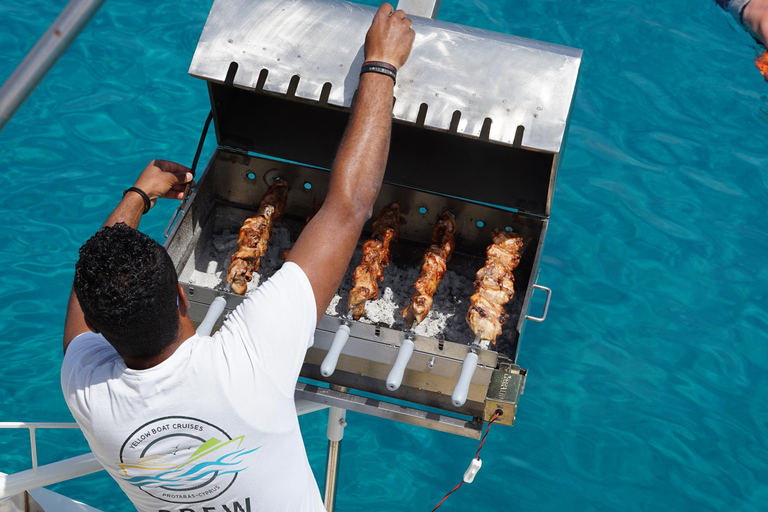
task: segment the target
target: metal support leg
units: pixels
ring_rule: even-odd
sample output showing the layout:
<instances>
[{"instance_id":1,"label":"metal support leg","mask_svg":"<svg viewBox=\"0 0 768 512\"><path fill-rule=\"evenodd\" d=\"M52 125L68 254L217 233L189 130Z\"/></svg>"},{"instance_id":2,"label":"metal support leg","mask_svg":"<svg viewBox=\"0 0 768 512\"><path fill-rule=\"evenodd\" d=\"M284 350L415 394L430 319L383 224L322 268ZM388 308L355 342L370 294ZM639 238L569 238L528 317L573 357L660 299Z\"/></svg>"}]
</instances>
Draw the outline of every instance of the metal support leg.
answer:
<instances>
[{"instance_id":1,"label":"metal support leg","mask_svg":"<svg viewBox=\"0 0 768 512\"><path fill-rule=\"evenodd\" d=\"M339 466L339 460L341 444L346 424L345 418L346 410L341 408L331 407L329 410L329 415L327 431L327 436L329 441L328 445L324 499L325 508L329 512L334 512ZM330 385L331 389L342 392L347 392L349 388L342 386Z\"/></svg>"}]
</instances>

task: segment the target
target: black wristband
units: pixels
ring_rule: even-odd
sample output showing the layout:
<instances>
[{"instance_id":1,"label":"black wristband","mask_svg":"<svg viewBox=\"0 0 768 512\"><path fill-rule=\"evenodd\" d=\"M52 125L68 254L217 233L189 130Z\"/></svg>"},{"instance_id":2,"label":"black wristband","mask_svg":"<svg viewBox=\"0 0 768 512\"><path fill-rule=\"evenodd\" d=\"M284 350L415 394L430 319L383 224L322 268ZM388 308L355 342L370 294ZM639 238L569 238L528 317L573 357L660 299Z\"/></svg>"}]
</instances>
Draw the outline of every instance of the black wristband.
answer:
<instances>
[{"instance_id":1,"label":"black wristband","mask_svg":"<svg viewBox=\"0 0 768 512\"><path fill-rule=\"evenodd\" d=\"M147 194L142 190L136 187L130 187L123 192L123 197L129 192L135 192L139 194L142 198L144 202L144 210L143 214L145 214L149 211L151 207L151 203L149 198Z\"/></svg>"},{"instance_id":2,"label":"black wristband","mask_svg":"<svg viewBox=\"0 0 768 512\"><path fill-rule=\"evenodd\" d=\"M367 61L362 64L360 75L368 72L372 72L386 75L393 79L393 80L396 85L396 80L397 68L394 66L388 63L380 61Z\"/></svg>"}]
</instances>

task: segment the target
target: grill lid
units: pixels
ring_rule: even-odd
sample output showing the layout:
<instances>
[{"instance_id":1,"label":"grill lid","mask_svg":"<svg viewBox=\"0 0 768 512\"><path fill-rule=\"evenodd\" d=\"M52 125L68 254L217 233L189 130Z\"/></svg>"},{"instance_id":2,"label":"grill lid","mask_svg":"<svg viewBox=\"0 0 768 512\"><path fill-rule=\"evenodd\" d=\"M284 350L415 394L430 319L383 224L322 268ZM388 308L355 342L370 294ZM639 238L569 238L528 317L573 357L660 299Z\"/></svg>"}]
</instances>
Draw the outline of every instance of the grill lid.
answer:
<instances>
[{"instance_id":1,"label":"grill lid","mask_svg":"<svg viewBox=\"0 0 768 512\"><path fill-rule=\"evenodd\" d=\"M473 151L485 154L485 146L499 145L516 150L482 163L484 170L448 169L449 176L462 173L494 179L494 188L507 190L504 194L474 191L469 181L442 188L439 181L445 181L446 168L438 176L414 177L410 171L397 177L389 171L395 168L398 137L394 137L387 179L405 185L547 215L560 155L563 148L581 62L580 50L414 16L416 39L409 61L398 74L394 120L445 135L421 149L410 147L401 160L417 160L413 166L424 167L415 152L435 153L452 146L455 138L471 139L482 147ZM215 0L189 69L191 75L209 81L219 144L322 166L330 166L338 141L326 149L328 136L344 129L330 112L349 109L358 83L365 35L376 10L371 7L333 0ZM249 98L266 94L320 109L320 114L309 115L317 122L305 126L296 149L270 150L278 139L295 132L297 122L283 134L277 125L266 130L254 126L254 119L242 120ZM255 94L232 96L231 87L215 86L224 83ZM259 123L282 123L273 117ZM323 112L328 113L327 128ZM421 156L426 164L430 156ZM522 155L531 152L545 155Z\"/></svg>"}]
</instances>

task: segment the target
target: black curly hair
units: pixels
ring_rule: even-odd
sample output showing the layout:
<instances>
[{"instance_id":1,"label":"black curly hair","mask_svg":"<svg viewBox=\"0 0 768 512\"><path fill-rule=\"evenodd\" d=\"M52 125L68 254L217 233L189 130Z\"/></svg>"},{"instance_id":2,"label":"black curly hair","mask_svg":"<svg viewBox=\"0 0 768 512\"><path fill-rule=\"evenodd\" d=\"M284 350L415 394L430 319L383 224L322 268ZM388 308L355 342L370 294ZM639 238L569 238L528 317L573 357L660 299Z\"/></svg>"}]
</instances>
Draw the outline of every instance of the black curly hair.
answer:
<instances>
[{"instance_id":1,"label":"black curly hair","mask_svg":"<svg viewBox=\"0 0 768 512\"><path fill-rule=\"evenodd\" d=\"M122 223L101 229L81 247L75 273L74 290L85 316L93 325L115 348L121 356L142 359L154 357L177 339L179 328L177 275L171 259L163 247L146 235Z\"/></svg>"}]
</instances>

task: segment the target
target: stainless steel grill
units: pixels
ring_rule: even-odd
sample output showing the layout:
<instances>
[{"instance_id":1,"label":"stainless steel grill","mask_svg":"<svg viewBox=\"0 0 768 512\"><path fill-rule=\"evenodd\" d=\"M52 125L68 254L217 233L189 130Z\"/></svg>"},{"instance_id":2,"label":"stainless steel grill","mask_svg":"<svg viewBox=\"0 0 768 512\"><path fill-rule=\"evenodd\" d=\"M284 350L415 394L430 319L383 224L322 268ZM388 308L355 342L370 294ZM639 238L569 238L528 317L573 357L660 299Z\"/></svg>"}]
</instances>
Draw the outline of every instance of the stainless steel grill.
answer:
<instances>
[{"instance_id":1,"label":"stainless steel grill","mask_svg":"<svg viewBox=\"0 0 768 512\"><path fill-rule=\"evenodd\" d=\"M549 290L536 284L537 270L549 219L550 205L580 66L581 51L414 16L417 38L409 61L398 74L392 143L385 181L374 211L396 199L407 222L401 229L400 241L393 246L393 266L418 269L437 215L446 208L456 216L456 249L447 269L470 281L483 265L492 228L512 230L525 238L526 248L515 274L515 298L505 308L510 317L495 348L476 351L478 359L463 405L455 407L450 400L473 338L444 332L431 336L412 336L413 348L398 389L392 392L384 385L407 334L401 327L351 321L349 337L332 375L324 378L319 369L343 320L339 314L327 314L318 324L314 346L307 355L301 376L362 392L364 396L301 382L296 390L299 397L471 437L479 437L480 427L497 409L504 412L499 421L511 426L527 372L515 364L526 319L543 320L526 315L535 289ZM224 296L230 311L243 299L216 285L200 285L191 277L210 266L210 240L226 231L236 234L244 219L255 211L271 177L286 179L290 186L285 218L275 225L286 229L294 242L306 218L325 196L331 163L344 128L357 83L364 38L375 9L335 0L217 0L213 6L190 67L191 75L207 80L219 145L174 226L166 245L192 302L191 317L199 322L216 296ZM394 299L401 309L410 301L410 291ZM469 304L469 296L454 298L463 302L462 318ZM342 301L350 290L341 289Z\"/></svg>"}]
</instances>

